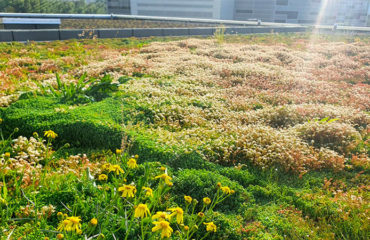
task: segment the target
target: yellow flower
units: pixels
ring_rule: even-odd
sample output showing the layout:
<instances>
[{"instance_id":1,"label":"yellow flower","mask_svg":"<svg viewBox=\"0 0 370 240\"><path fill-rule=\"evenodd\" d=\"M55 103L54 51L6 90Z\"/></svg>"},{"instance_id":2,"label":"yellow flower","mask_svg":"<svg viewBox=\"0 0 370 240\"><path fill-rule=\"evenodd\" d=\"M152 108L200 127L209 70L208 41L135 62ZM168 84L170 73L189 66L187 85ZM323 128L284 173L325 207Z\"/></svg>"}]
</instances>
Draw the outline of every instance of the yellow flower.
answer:
<instances>
[{"instance_id":1,"label":"yellow flower","mask_svg":"<svg viewBox=\"0 0 370 240\"><path fill-rule=\"evenodd\" d=\"M163 221L167 219L171 220L169 219L171 219L171 215L169 213L165 212L162 212L160 211L158 212L154 215L152 217L153 220L156 219L160 220L158 221Z\"/></svg>"},{"instance_id":2,"label":"yellow flower","mask_svg":"<svg viewBox=\"0 0 370 240\"><path fill-rule=\"evenodd\" d=\"M136 192L136 187L133 185L124 185L117 190L120 192L122 192L122 197L134 197L134 196Z\"/></svg>"},{"instance_id":3,"label":"yellow flower","mask_svg":"<svg viewBox=\"0 0 370 240\"><path fill-rule=\"evenodd\" d=\"M192 202L192 197L190 196L184 196L185 201L189 204Z\"/></svg>"},{"instance_id":4,"label":"yellow flower","mask_svg":"<svg viewBox=\"0 0 370 240\"><path fill-rule=\"evenodd\" d=\"M150 212L146 204L139 204L135 209L134 217L137 218L141 218L145 217L149 214L150 216Z\"/></svg>"},{"instance_id":5,"label":"yellow flower","mask_svg":"<svg viewBox=\"0 0 370 240\"><path fill-rule=\"evenodd\" d=\"M4 121L2 120L4 119L0 118L0 124Z\"/></svg>"},{"instance_id":6,"label":"yellow flower","mask_svg":"<svg viewBox=\"0 0 370 240\"><path fill-rule=\"evenodd\" d=\"M228 187L227 186L219 188L223 191L222 192L228 195L229 194L231 194L231 189Z\"/></svg>"},{"instance_id":7,"label":"yellow flower","mask_svg":"<svg viewBox=\"0 0 370 240\"><path fill-rule=\"evenodd\" d=\"M207 197L205 197L204 199L203 197L203 202L207 205L209 205L211 203L211 199Z\"/></svg>"},{"instance_id":8,"label":"yellow flower","mask_svg":"<svg viewBox=\"0 0 370 240\"><path fill-rule=\"evenodd\" d=\"M70 221L65 219L66 220L64 220L60 223L59 224L57 230L62 232L63 231L71 231L70 226Z\"/></svg>"},{"instance_id":9,"label":"yellow flower","mask_svg":"<svg viewBox=\"0 0 370 240\"><path fill-rule=\"evenodd\" d=\"M161 238L170 237L173 231L174 230L170 227L170 223L166 221L156 221L152 223L156 226L152 228L152 232L157 232L155 231L161 230Z\"/></svg>"},{"instance_id":10,"label":"yellow flower","mask_svg":"<svg viewBox=\"0 0 370 240\"><path fill-rule=\"evenodd\" d=\"M161 172L162 171L165 171L166 169L166 167L162 167L164 166L160 167Z\"/></svg>"},{"instance_id":11,"label":"yellow flower","mask_svg":"<svg viewBox=\"0 0 370 240\"><path fill-rule=\"evenodd\" d=\"M75 217L71 216L73 217L68 217L60 223L57 229L59 231L72 231L79 232L79 231L81 227L81 218L79 217Z\"/></svg>"},{"instance_id":12,"label":"yellow flower","mask_svg":"<svg viewBox=\"0 0 370 240\"><path fill-rule=\"evenodd\" d=\"M236 192L233 190L231 190L231 194L234 194Z\"/></svg>"},{"instance_id":13,"label":"yellow flower","mask_svg":"<svg viewBox=\"0 0 370 240\"><path fill-rule=\"evenodd\" d=\"M79 217L75 217L71 216L73 217L67 217L66 221L67 219L70 222L69 225L71 229L71 231L76 231L77 233L79 229L80 231L81 225L81 218Z\"/></svg>"},{"instance_id":14,"label":"yellow flower","mask_svg":"<svg viewBox=\"0 0 370 240\"><path fill-rule=\"evenodd\" d=\"M44 131L44 136L48 137L46 138L50 138L54 139L58 136L54 131L50 130L46 131Z\"/></svg>"},{"instance_id":15,"label":"yellow flower","mask_svg":"<svg viewBox=\"0 0 370 240\"><path fill-rule=\"evenodd\" d=\"M104 174L100 174L98 177L98 180L101 181L106 181L108 178L108 176Z\"/></svg>"},{"instance_id":16,"label":"yellow flower","mask_svg":"<svg viewBox=\"0 0 370 240\"><path fill-rule=\"evenodd\" d=\"M44 240L49 240L49 237L44 237Z\"/></svg>"},{"instance_id":17,"label":"yellow flower","mask_svg":"<svg viewBox=\"0 0 370 240\"><path fill-rule=\"evenodd\" d=\"M4 154L5 158L10 158L10 153L9 152L5 152Z\"/></svg>"},{"instance_id":18,"label":"yellow flower","mask_svg":"<svg viewBox=\"0 0 370 240\"><path fill-rule=\"evenodd\" d=\"M184 212L182 208L179 207L173 208L168 209L173 213L170 215L171 217L176 215L176 220L178 224L179 224L183 223L183 214Z\"/></svg>"},{"instance_id":19,"label":"yellow flower","mask_svg":"<svg viewBox=\"0 0 370 240\"><path fill-rule=\"evenodd\" d=\"M189 227L188 226L184 226L184 230L187 231L189 230Z\"/></svg>"},{"instance_id":20,"label":"yellow flower","mask_svg":"<svg viewBox=\"0 0 370 240\"><path fill-rule=\"evenodd\" d=\"M134 158L137 159L139 158L139 155L135 155Z\"/></svg>"},{"instance_id":21,"label":"yellow flower","mask_svg":"<svg viewBox=\"0 0 370 240\"><path fill-rule=\"evenodd\" d=\"M139 167L138 166L135 159L134 158L130 158L127 163L128 167L132 169Z\"/></svg>"},{"instance_id":22,"label":"yellow flower","mask_svg":"<svg viewBox=\"0 0 370 240\"><path fill-rule=\"evenodd\" d=\"M109 171L111 166L111 164L107 163L106 163L102 165L102 169L106 171Z\"/></svg>"},{"instance_id":23,"label":"yellow flower","mask_svg":"<svg viewBox=\"0 0 370 240\"><path fill-rule=\"evenodd\" d=\"M155 179L159 179L157 178L164 180L167 185L172 185L172 181L171 183L172 178L165 173L164 173L160 175L155 177Z\"/></svg>"},{"instance_id":24,"label":"yellow flower","mask_svg":"<svg viewBox=\"0 0 370 240\"><path fill-rule=\"evenodd\" d=\"M122 150L120 149L116 149L116 154L121 154L122 152Z\"/></svg>"},{"instance_id":25,"label":"yellow flower","mask_svg":"<svg viewBox=\"0 0 370 240\"><path fill-rule=\"evenodd\" d=\"M221 187L221 183L219 181L217 184L218 189L219 188Z\"/></svg>"},{"instance_id":26,"label":"yellow flower","mask_svg":"<svg viewBox=\"0 0 370 240\"><path fill-rule=\"evenodd\" d=\"M206 231L211 232L213 232L211 231L215 232L217 231L217 227L213 222L205 223L207 222L203 223L206 225Z\"/></svg>"},{"instance_id":27,"label":"yellow flower","mask_svg":"<svg viewBox=\"0 0 370 240\"><path fill-rule=\"evenodd\" d=\"M145 191L145 195L149 197L152 197L153 195L153 190L151 188L147 187L143 187L141 188Z\"/></svg>"},{"instance_id":28,"label":"yellow flower","mask_svg":"<svg viewBox=\"0 0 370 240\"><path fill-rule=\"evenodd\" d=\"M203 212L199 212L197 215L199 216L197 217L203 218L205 216Z\"/></svg>"},{"instance_id":29,"label":"yellow flower","mask_svg":"<svg viewBox=\"0 0 370 240\"><path fill-rule=\"evenodd\" d=\"M118 165L110 165L109 168L109 172L115 172L117 176L118 175L121 173L123 174L124 172L122 168Z\"/></svg>"},{"instance_id":30,"label":"yellow flower","mask_svg":"<svg viewBox=\"0 0 370 240\"><path fill-rule=\"evenodd\" d=\"M95 226L98 224L98 220L96 218L92 218L90 221L90 225Z\"/></svg>"},{"instance_id":31,"label":"yellow flower","mask_svg":"<svg viewBox=\"0 0 370 240\"><path fill-rule=\"evenodd\" d=\"M60 240L64 238L64 235L60 233L58 234L57 235L57 239Z\"/></svg>"}]
</instances>

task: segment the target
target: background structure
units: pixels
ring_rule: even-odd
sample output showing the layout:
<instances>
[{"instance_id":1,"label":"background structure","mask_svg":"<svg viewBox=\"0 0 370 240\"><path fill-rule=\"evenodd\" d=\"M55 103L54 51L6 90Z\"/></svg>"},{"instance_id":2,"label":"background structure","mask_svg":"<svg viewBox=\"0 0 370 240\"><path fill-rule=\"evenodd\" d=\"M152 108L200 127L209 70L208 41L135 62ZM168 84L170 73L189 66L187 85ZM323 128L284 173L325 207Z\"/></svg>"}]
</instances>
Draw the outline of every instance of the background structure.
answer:
<instances>
[{"instance_id":1,"label":"background structure","mask_svg":"<svg viewBox=\"0 0 370 240\"><path fill-rule=\"evenodd\" d=\"M108 13L113 13L154 16L182 17L236 20L241 20L260 19L267 22L313 24L317 23L323 5L327 5L321 17L321 24L327 24L331 25L335 23L340 25L359 26L369 26L370 0L262 0L166 0L107 0L107 5Z\"/></svg>"}]
</instances>

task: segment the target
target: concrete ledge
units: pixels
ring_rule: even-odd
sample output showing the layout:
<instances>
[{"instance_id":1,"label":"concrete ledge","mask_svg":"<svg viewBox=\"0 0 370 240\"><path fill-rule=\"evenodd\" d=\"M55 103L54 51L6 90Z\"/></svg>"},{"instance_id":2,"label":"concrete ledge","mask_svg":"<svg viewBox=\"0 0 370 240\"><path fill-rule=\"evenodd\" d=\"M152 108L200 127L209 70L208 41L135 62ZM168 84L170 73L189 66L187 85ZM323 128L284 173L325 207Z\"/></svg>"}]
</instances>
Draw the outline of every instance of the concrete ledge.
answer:
<instances>
[{"instance_id":1,"label":"concrete ledge","mask_svg":"<svg viewBox=\"0 0 370 240\"><path fill-rule=\"evenodd\" d=\"M59 30L31 30L33 31L25 30L13 30L13 35L14 41L50 41L59 40Z\"/></svg>"},{"instance_id":2,"label":"concrete ledge","mask_svg":"<svg viewBox=\"0 0 370 240\"><path fill-rule=\"evenodd\" d=\"M98 32L98 37L101 38L128 38L133 36L133 30L131 29L99 29Z\"/></svg>"},{"instance_id":3,"label":"concrete ledge","mask_svg":"<svg viewBox=\"0 0 370 240\"><path fill-rule=\"evenodd\" d=\"M98 30L93 30L86 29L88 30L77 29L79 30L59 30L60 32L60 40L75 39L90 39L94 37L94 36L98 37Z\"/></svg>"},{"instance_id":4,"label":"concrete ledge","mask_svg":"<svg viewBox=\"0 0 370 240\"><path fill-rule=\"evenodd\" d=\"M74 39L78 39L80 38L79 35L81 35L83 31L84 30L60 30L60 40Z\"/></svg>"},{"instance_id":5,"label":"concrete ledge","mask_svg":"<svg viewBox=\"0 0 370 240\"><path fill-rule=\"evenodd\" d=\"M225 30L225 34L248 34L252 33L252 29L249 27L237 27L233 28L226 28Z\"/></svg>"},{"instance_id":6,"label":"concrete ledge","mask_svg":"<svg viewBox=\"0 0 370 240\"><path fill-rule=\"evenodd\" d=\"M176 36L212 36L217 28L208 27L206 28L159 28L146 29L142 28L138 29L104 29L86 30L78 29L72 30L54 29L36 30L32 29L18 30L0 30L0 41L47 41L59 40L76 39L90 39L95 36L98 38L124 38L135 37ZM283 33L292 32L303 32L307 31L307 27L279 27L275 26L271 27L260 26L244 27L225 27L225 34L242 34L265 33L279 32ZM330 28L322 28L315 31L322 32L333 33ZM335 33L346 31L338 29ZM368 32L361 30L357 30L366 34Z\"/></svg>"},{"instance_id":7,"label":"concrete ledge","mask_svg":"<svg viewBox=\"0 0 370 240\"><path fill-rule=\"evenodd\" d=\"M190 28L189 31L189 35L199 35L208 36L213 35L216 29L214 28Z\"/></svg>"},{"instance_id":8,"label":"concrete ledge","mask_svg":"<svg viewBox=\"0 0 370 240\"><path fill-rule=\"evenodd\" d=\"M13 41L13 36L12 31L6 30L0 30L0 42L9 42Z\"/></svg>"},{"instance_id":9,"label":"concrete ledge","mask_svg":"<svg viewBox=\"0 0 370 240\"><path fill-rule=\"evenodd\" d=\"M185 36L189 35L189 29L187 28L166 28L164 29L163 30L163 36Z\"/></svg>"},{"instance_id":10,"label":"concrete ledge","mask_svg":"<svg viewBox=\"0 0 370 240\"><path fill-rule=\"evenodd\" d=\"M142 28L143 29L135 28L137 29L133 29L133 36L136 37L144 37L159 36L163 36L162 30L164 29L158 28L146 28L148 29Z\"/></svg>"},{"instance_id":11,"label":"concrete ledge","mask_svg":"<svg viewBox=\"0 0 370 240\"><path fill-rule=\"evenodd\" d=\"M255 27L253 28L252 29L252 33L271 33L273 29L274 28L268 27Z\"/></svg>"}]
</instances>

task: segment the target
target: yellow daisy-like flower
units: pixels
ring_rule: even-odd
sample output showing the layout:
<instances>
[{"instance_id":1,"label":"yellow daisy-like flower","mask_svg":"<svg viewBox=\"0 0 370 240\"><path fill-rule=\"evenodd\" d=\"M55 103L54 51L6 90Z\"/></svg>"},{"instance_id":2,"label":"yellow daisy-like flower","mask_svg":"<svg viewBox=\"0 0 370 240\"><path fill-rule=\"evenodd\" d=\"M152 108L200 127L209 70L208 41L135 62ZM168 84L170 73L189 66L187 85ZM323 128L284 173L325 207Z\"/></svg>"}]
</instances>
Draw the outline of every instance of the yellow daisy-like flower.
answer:
<instances>
[{"instance_id":1,"label":"yellow daisy-like flower","mask_svg":"<svg viewBox=\"0 0 370 240\"><path fill-rule=\"evenodd\" d=\"M116 175L119 175L121 173L123 174L124 172L122 168L118 165L110 165L109 170L109 172L115 172Z\"/></svg>"},{"instance_id":2,"label":"yellow daisy-like flower","mask_svg":"<svg viewBox=\"0 0 370 240\"><path fill-rule=\"evenodd\" d=\"M160 211L158 212L154 215L152 217L153 220L158 219L159 221L163 221L167 219L169 220L171 219L171 215L167 212L162 212Z\"/></svg>"},{"instance_id":3,"label":"yellow daisy-like flower","mask_svg":"<svg viewBox=\"0 0 370 240\"><path fill-rule=\"evenodd\" d=\"M119 190L117 191L122 192L122 197L134 197L134 196L136 192L136 187L133 185L124 185L121 187L117 189Z\"/></svg>"},{"instance_id":4,"label":"yellow daisy-like flower","mask_svg":"<svg viewBox=\"0 0 370 240\"><path fill-rule=\"evenodd\" d=\"M209 205L211 203L211 199L207 197L205 197L204 199L203 197L203 202L207 205Z\"/></svg>"},{"instance_id":5,"label":"yellow daisy-like flower","mask_svg":"<svg viewBox=\"0 0 370 240\"><path fill-rule=\"evenodd\" d=\"M63 221L59 223L57 230L61 232L64 231L70 231L69 225L70 221L65 219L64 221L63 219Z\"/></svg>"},{"instance_id":6,"label":"yellow daisy-like flower","mask_svg":"<svg viewBox=\"0 0 370 240\"><path fill-rule=\"evenodd\" d=\"M145 192L145 196L150 197L154 196L153 195L153 190L151 188L147 187L142 187L142 188Z\"/></svg>"},{"instance_id":7,"label":"yellow daisy-like flower","mask_svg":"<svg viewBox=\"0 0 370 240\"><path fill-rule=\"evenodd\" d=\"M161 230L161 238L170 237L173 231L174 230L170 227L170 223L166 221L156 221L152 223L156 226L152 228L152 232L157 232L155 231Z\"/></svg>"},{"instance_id":8,"label":"yellow daisy-like flower","mask_svg":"<svg viewBox=\"0 0 370 240\"><path fill-rule=\"evenodd\" d=\"M76 217L72 216L73 217L68 217L60 223L57 229L59 231L73 231L78 232L80 230L81 226L81 219L80 217Z\"/></svg>"},{"instance_id":9,"label":"yellow daisy-like flower","mask_svg":"<svg viewBox=\"0 0 370 240\"><path fill-rule=\"evenodd\" d=\"M162 171L165 171L166 169L166 167L162 167L164 166L160 167L161 172Z\"/></svg>"},{"instance_id":10,"label":"yellow daisy-like flower","mask_svg":"<svg viewBox=\"0 0 370 240\"><path fill-rule=\"evenodd\" d=\"M216 232L217 230L217 226L212 222L207 223L205 222L206 223L202 223L206 225L206 231L211 232Z\"/></svg>"},{"instance_id":11,"label":"yellow daisy-like flower","mask_svg":"<svg viewBox=\"0 0 370 240\"><path fill-rule=\"evenodd\" d=\"M192 202L192 197L190 196L184 196L185 201L189 204Z\"/></svg>"},{"instance_id":12,"label":"yellow daisy-like flower","mask_svg":"<svg viewBox=\"0 0 370 240\"><path fill-rule=\"evenodd\" d=\"M130 158L127 163L128 167L132 169L139 167L138 166L135 159L134 158Z\"/></svg>"},{"instance_id":13,"label":"yellow daisy-like flower","mask_svg":"<svg viewBox=\"0 0 370 240\"><path fill-rule=\"evenodd\" d=\"M155 179L159 179L157 178L164 180L166 184L170 186L171 184L172 186L172 181L171 183L172 178L165 173L164 173L160 175L155 177Z\"/></svg>"},{"instance_id":14,"label":"yellow daisy-like flower","mask_svg":"<svg viewBox=\"0 0 370 240\"><path fill-rule=\"evenodd\" d=\"M90 225L95 226L98 224L98 220L96 218L92 218L90 221Z\"/></svg>"},{"instance_id":15,"label":"yellow daisy-like flower","mask_svg":"<svg viewBox=\"0 0 370 240\"><path fill-rule=\"evenodd\" d=\"M178 224L184 223L183 222L183 214L184 212L182 208L178 207L174 208L170 208L169 210L173 213L169 216L173 217L171 216L176 216L176 220Z\"/></svg>"},{"instance_id":16,"label":"yellow daisy-like flower","mask_svg":"<svg viewBox=\"0 0 370 240\"><path fill-rule=\"evenodd\" d=\"M54 131L50 130L46 131L44 131L44 136L48 137L46 138L50 138L54 139L58 136Z\"/></svg>"},{"instance_id":17,"label":"yellow daisy-like flower","mask_svg":"<svg viewBox=\"0 0 370 240\"><path fill-rule=\"evenodd\" d=\"M223 191L222 192L228 195L231 194L231 189L228 187L227 186L219 188Z\"/></svg>"},{"instance_id":18,"label":"yellow daisy-like flower","mask_svg":"<svg viewBox=\"0 0 370 240\"><path fill-rule=\"evenodd\" d=\"M122 152L122 150L120 149L116 149L116 154L121 154Z\"/></svg>"},{"instance_id":19,"label":"yellow daisy-like flower","mask_svg":"<svg viewBox=\"0 0 370 240\"><path fill-rule=\"evenodd\" d=\"M137 159L139 158L139 155L135 155L134 158Z\"/></svg>"},{"instance_id":20,"label":"yellow daisy-like flower","mask_svg":"<svg viewBox=\"0 0 370 240\"><path fill-rule=\"evenodd\" d=\"M107 163L106 163L102 165L102 169L105 171L109 171L110 169L111 164Z\"/></svg>"},{"instance_id":21,"label":"yellow daisy-like flower","mask_svg":"<svg viewBox=\"0 0 370 240\"><path fill-rule=\"evenodd\" d=\"M104 174L100 174L98 177L99 182L100 181L104 181L108 180L108 176Z\"/></svg>"},{"instance_id":22,"label":"yellow daisy-like flower","mask_svg":"<svg viewBox=\"0 0 370 240\"><path fill-rule=\"evenodd\" d=\"M5 158L10 158L10 156L11 156L9 152L5 152L4 155Z\"/></svg>"},{"instance_id":23,"label":"yellow daisy-like flower","mask_svg":"<svg viewBox=\"0 0 370 240\"><path fill-rule=\"evenodd\" d=\"M200 212L196 215L198 215L198 217L202 218L206 215L202 212Z\"/></svg>"},{"instance_id":24,"label":"yellow daisy-like flower","mask_svg":"<svg viewBox=\"0 0 370 240\"><path fill-rule=\"evenodd\" d=\"M67 217L66 221L67 219L70 223L69 222L70 227L72 230L73 231L78 232L80 230L81 226L81 219L80 217L76 217L72 216L73 217Z\"/></svg>"},{"instance_id":25,"label":"yellow daisy-like flower","mask_svg":"<svg viewBox=\"0 0 370 240\"><path fill-rule=\"evenodd\" d=\"M57 239L60 240L64 238L64 235L60 233L58 234L57 235Z\"/></svg>"},{"instance_id":26,"label":"yellow daisy-like flower","mask_svg":"<svg viewBox=\"0 0 370 240\"><path fill-rule=\"evenodd\" d=\"M147 216L149 214L150 216L150 212L146 204L140 204L135 208L134 217L137 218L143 218Z\"/></svg>"}]
</instances>

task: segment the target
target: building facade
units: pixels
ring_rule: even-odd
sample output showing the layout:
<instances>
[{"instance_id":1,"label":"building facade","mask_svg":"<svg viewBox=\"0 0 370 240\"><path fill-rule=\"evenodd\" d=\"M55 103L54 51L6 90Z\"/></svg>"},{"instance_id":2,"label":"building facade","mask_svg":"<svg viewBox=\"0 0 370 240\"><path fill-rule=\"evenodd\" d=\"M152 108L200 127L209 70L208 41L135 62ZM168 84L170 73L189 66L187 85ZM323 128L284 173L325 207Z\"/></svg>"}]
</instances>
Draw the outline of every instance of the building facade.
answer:
<instances>
[{"instance_id":1,"label":"building facade","mask_svg":"<svg viewBox=\"0 0 370 240\"><path fill-rule=\"evenodd\" d=\"M368 17L370 5L369 0L235 0L234 20L259 19L270 22L290 23L311 24L318 24L318 23L331 25L336 23L341 25L362 26L366 26L368 21Z\"/></svg>"},{"instance_id":2,"label":"building facade","mask_svg":"<svg viewBox=\"0 0 370 240\"><path fill-rule=\"evenodd\" d=\"M108 0L108 13L114 13L153 16L181 17L192 18L218 19L233 20L243 20L260 19L266 22L292 23L307 24L318 24L318 23L331 25L335 23L340 25L361 26L369 26L370 0Z\"/></svg>"},{"instance_id":3,"label":"building facade","mask_svg":"<svg viewBox=\"0 0 370 240\"><path fill-rule=\"evenodd\" d=\"M107 8L109 13L117 14L121 14L130 15L131 13L131 7L130 0L107 0Z\"/></svg>"},{"instance_id":4,"label":"building facade","mask_svg":"<svg viewBox=\"0 0 370 240\"><path fill-rule=\"evenodd\" d=\"M136 15L157 16L180 17L200 18L213 19L233 19L234 2L229 0L130 0L131 8L131 14Z\"/></svg>"}]
</instances>

